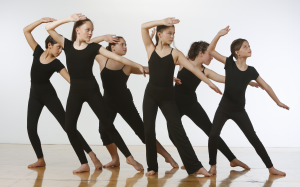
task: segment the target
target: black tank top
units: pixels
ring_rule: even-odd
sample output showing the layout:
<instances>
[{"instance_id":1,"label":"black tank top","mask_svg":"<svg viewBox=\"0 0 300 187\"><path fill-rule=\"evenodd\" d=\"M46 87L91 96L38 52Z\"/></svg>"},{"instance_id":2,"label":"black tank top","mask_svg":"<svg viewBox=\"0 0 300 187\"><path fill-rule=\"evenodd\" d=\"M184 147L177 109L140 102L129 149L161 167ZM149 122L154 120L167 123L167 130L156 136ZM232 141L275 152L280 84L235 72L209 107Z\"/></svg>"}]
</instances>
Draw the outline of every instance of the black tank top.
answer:
<instances>
[{"instance_id":1,"label":"black tank top","mask_svg":"<svg viewBox=\"0 0 300 187\"><path fill-rule=\"evenodd\" d=\"M180 85L175 84L175 92L180 92L186 94L193 94L195 93L197 88L201 82L201 79L200 79L195 75L191 72L185 68L183 67L179 72L178 70L177 78L179 78L181 80L182 84ZM202 72L204 73L205 67L204 67Z\"/></svg>"},{"instance_id":2,"label":"black tank top","mask_svg":"<svg viewBox=\"0 0 300 187\"><path fill-rule=\"evenodd\" d=\"M132 97L130 92L128 88L127 87L127 83L129 76L124 73L123 69L125 66L125 64L122 68L118 70L113 70L109 69L106 67L108 60L107 58L107 60L105 66L101 72L100 75L102 80L104 91L104 97L109 100L111 101L122 100L128 100L132 101Z\"/></svg>"},{"instance_id":3,"label":"black tank top","mask_svg":"<svg viewBox=\"0 0 300 187\"><path fill-rule=\"evenodd\" d=\"M151 56L148 62L149 66L149 83L155 86L162 87L173 87L173 80L175 65L172 54L173 47L169 55L167 55L161 58L157 53L155 49L151 55Z\"/></svg>"},{"instance_id":4,"label":"black tank top","mask_svg":"<svg viewBox=\"0 0 300 187\"><path fill-rule=\"evenodd\" d=\"M64 43L64 49L66 56L66 61L70 76L71 80L74 79L88 79L94 77L93 74L92 69L94 62L94 60L101 46L100 44L94 43L88 44L86 48L79 50L75 49L73 45L75 43L65 38Z\"/></svg>"}]
</instances>

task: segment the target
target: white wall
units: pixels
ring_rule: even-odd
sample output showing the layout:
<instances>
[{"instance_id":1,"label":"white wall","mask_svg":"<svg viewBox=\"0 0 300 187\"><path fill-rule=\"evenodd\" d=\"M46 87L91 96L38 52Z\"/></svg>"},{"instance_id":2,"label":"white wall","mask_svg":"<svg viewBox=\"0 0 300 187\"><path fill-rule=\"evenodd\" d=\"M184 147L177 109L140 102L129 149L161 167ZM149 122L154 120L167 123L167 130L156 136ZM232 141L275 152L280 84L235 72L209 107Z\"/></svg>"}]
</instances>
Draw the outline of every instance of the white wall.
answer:
<instances>
[{"instance_id":1,"label":"white wall","mask_svg":"<svg viewBox=\"0 0 300 187\"><path fill-rule=\"evenodd\" d=\"M126 57L147 66L147 56L141 39L140 26L143 22L171 17L178 17L181 21L176 27L175 43L177 48L186 54L192 42L202 40L210 42L218 31L228 25L232 28L229 34L220 40L217 49L222 55L230 55L230 45L233 40L239 38L246 38L250 43L254 55L246 62L257 69L260 74L272 87L281 101L291 107L290 111L279 108L265 92L259 89L249 87L246 96L247 100L246 109L257 133L264 145L268 147L300 147L300 141L299 137L300 127L299 116L300 112L299 91L300 70L299 57L299 31L300 1L294 0L283 1L279 0L265 1L254 0L250 1L234 0L191 0L187 1L161 0L144 1L139 0L81 1L68 0L60 1L54 0L48 1L28 0L2 1L0 5L1 25L1 43L0 47L1 55L1 70L0 79L1 83L0 128L0 143L15 143L28 144L29 140L27 135L26 124L27 108L30 86L30 71L32 60L32 52L23 35L22 29L27 25L43 17L52 17L59 19L66 17L73 13L81 12L89 17L94 23L94 36L106 34L115 34L123 36L126 40L128 45L128 52ZM41 114L38 131L43 144L68 144L69 142L66 135L50 112L45 108ZM87 104L84 104L77 126L90 145L102 145L98 130L98 120ZM221 96L215 93L205 84L201 84L197 91L199 101L212 121ZM225 126L221 135L228 145L232 147L247 147L251 146L235 123L228 121ZM129 80L128 85L134 97L134 101L141 115L143 96L148 79L141 76L132 75ZM207 146L207 136L199 129L187 117L183 117L182 121L193 146ZM115 125L128 145L141 145L141 142L121 117L117 116ZM66 104L69 89L69 85L60 75L55 73L51 80L63 104ZM157 139L164 145L172 145L167 134L165 119L159 110L156 127ZM43 24L34 30L33 34L37 42L44 48L44 39L48 36ZM72 22L57 28L58 32L67 38L71 37ZM209 68L221 74L225 74L222 64L213 60ZM99 68L96 63L93 70L103 93L102 85L99 74ZM63 52L59 58L65 65L65 56ZM215 83L223 91L225 85Z\"/></svg>"}]
</instances>

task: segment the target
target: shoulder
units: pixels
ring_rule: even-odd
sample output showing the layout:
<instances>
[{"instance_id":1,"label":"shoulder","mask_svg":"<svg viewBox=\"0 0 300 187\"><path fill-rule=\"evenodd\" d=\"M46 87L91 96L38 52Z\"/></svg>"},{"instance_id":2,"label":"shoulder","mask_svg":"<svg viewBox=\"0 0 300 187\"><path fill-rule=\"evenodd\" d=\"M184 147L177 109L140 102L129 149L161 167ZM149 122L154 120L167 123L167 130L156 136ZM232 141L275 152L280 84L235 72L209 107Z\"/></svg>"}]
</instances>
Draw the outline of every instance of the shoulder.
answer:
<instances>
[{"instance_id":1,"label":"shoulder","mask_svg":"<svg viewBox=\"0 0 300 187\"><path fill-rule=\"evenodd\" d=\"M93 42L88 45L91 45L93 47L99 48L103 45Z\"/></svg>"},{"instance_id":2,"label":"shoulder","mask_svg":"<svg viewBox=\"0 0 300 187\"><path fill-rule=\"evenodd\" d=\"M33 56L40 56L44 51L38 43L36 47L34 50Z\"/></svg>"}]
</instances>

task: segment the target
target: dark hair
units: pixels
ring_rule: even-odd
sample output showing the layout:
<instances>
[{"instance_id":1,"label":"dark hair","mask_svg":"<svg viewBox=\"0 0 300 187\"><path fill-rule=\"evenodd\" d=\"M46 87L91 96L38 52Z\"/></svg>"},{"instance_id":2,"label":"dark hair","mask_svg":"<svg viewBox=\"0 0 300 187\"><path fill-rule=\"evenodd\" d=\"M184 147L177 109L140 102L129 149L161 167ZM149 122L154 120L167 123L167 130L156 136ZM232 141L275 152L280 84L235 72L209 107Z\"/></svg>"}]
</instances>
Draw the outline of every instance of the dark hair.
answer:
<instances>
[{"instance_id":1,"label":"dark hair","mask_svg":"<svg viewBox=\"0 0 300 187\"><path fill-rule=\"evenodd\" d=\"M52 46L57 43L50 35L46 38L45 42L45 46L46 50L48 47L48 43L51 43Z\"/></svg>"},{"instance_id":2,"label":"dark hair","mask_svg":"<svg viewBox=\"0 0 300 187\"><path fill-rule=\"evenodd\" d=\"M170 27L174 27L175 28L173 24L173 26L169 26L162 25L158 26L156 28L156 35L155 36L156 42L155 46L159 45L158 44L159 39L157 34L158 32L162 32L166 29Z\"/></svg>"},{"instance_id":3,"label":"dark hair","mask_svg":"<svg viewBox=\"0 0 300 187\"><path fill-rule=\"evenodd\" d=\"M203 54L204 54L207 49L209 45L210 44L204 41L198 41L200 42L196 42L192 43L188 53L188 59L192 60L196 60L195 59L201 50Z\"/></svg>"},{"instance_id":4,"label":"dark hair","mask_svg":"<svg viewBox=\"0 0 300 187\"><path fill-rule=\"evenodd\" d=\"M231 54L230 58L234 59L232 58L235 57L237 59L238 58L235 52L236 51L240 50L240 48L241 48L244 41L248 41L246 39L241 39L241 38L234 40L232 43L230 49L231 47Z\"/></svg>"},{"instance_id":5,"label":"dark hair","mask_svg":"<svg viewBox=\"0 0 300 187\"><path fill-rule=\"evenodd\" d=\"M87 18L88 19L82 20L80 20L74 23L73 29L72 32L72 38L71 36L72 41L76 41L77 36L76 29L77 28L84 24L85 22L90 21L92 24L92 21L91 20Z\"/></svg>"},{"instance_id":6,"label":"dark hair","mask_svg":"<svg viewBox=\"0 0 300 187\"><path fill-rule=\"evenodd\" d=\"M112 51L111 46L115 46L117 44L115 43L109 43L109 44L106 48L107 50ZM121 36L116 36L116 38L121 39L125 39Z\"/></svg>"}]
</instances>

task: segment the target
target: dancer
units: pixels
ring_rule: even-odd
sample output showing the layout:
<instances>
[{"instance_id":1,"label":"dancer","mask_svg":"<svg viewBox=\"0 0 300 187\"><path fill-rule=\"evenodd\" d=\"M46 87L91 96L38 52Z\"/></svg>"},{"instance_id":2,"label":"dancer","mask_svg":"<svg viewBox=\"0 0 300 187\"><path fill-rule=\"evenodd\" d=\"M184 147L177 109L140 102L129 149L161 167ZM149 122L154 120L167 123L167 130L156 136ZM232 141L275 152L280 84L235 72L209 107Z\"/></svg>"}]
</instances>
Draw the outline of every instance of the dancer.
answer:
<instances>
[{"instance_id":1,"label":"dancer","mask_svg":"<svg viewBox=\"0 0 300 187\"><path fill-rule=\"evenodd\" d=\"M201 82L201 80L191 72L185 68L181 64L178 73L177 78L175 78L175 100L181 119L184 114L191 119L199 128L203 130L205 134L209 136L211 130L212 124L208 116L205 111L197 100L196 90ZM203 41L198 42L194 42L191 46L188 53L187 57L190 62L197 68L208 78L217 82L225 83L225 77L207 68L205 68L203 64L208 66L213 58L207 51L209 44ZM251 169L245 164L237 159L222 139L220 137L218 149L224 154L229 161L231 167L239 166L247 169ZM253 81L248 84L257 88L259 85ZM182 169L185 167L183 165ZM173 139L172 137L169 138Z\"/></svg>"},{"instance_id":2,"label":"dancer","mask_svg":"<svg viewBox=\"0 0 300 187\"><path fill-rule=\"evenodd\" d=\"M274 168L265 148L259 139L255 132L251 122L244 108L245 104L245 92L248 84L251 80L255 80L270 96L275 101L278 106L289 110L289 107L279 101L279 100L272 89L260 76L254 67L246 65L247 58L251 56L251 50L248 41L244 39L238 39L233 41L231 45L231 56L227 58L221 55L217 52L215 50L216 45L221 36L226 35L230 30L228 25L226 28L221 30L212 41L207 50L215 59L225 64L224 68L226 72L225 91L215 115L212 128L209 137L209 152L211 168L209 172L212 174L216 174L216 164L218 141L222 128L227 120L231 119L238 125L263 161L271 174L276 174L285 176L286 174ZM236 61L232 58L235 57Z\"/></svg>"},{"instance_id":3,"label":"dancer","mask_svg":"<svg viewBox=\"0 0 300 187\"><path fill-rule=\"evenodd\" d=\"M103 83L104 93L104 100L108 109L111 119L114 121L118 112L123 118L130 126L134 131L136 135L140 138L143 143L145 143L144 126L143 121L140 116L134 104L133 100L132 95L126 84L130 74L141 74L139 69L129 66L124 65L121 63L111 59L109 59L101 55L97 55L96 59L100 66L102 83ZM109 137L100 121L100 126L99 130L103 143L106 147L111 155L112 161L103 167L116 167L120 165L119 158L116 145L114 143ZM124 56L126 54L127 50L126 42L124 38L120 36L116 37L119 41L111 43L107 46L107 50L111 51L116 54L120 56ZM178 167L178 164L174 160L170 154L166 151L160 143L156 139L157 152L164 157L166 162L170 163L174 167ZM93 39L90 41L94 41Z\"/></svg>"},{"instance_id":4,"label":"dancer","mask_svg":"<svg viewBox=\"0 0 300 187\"><path fill-rule=\"evenodd\" d=\"M132 165L136 170L141 171L143 170L143 166L134 159L109 117L109 114L102 96L100 92L99 86L92 72L92 68L96 54L101 54L106 57L137 68L142 72L144 71L142 66L127 59L119 56L107 50L100 45L95 43L88 43L93 33L93 24L91 20L87 19L87 17L81 14L73 14L68 17L51 23L46 26L48 33L63 47L66 54L67 65L68 67L71 79L71 85L66 110L66 131L70 141L81 163L81 166L72 172L84 172L90 170L87 160L79 140L76 135L77 122L83 103L87 102L103 125L107 133L124 155L128 164ZM60 25L69 22L75 22L72 33L72 41L69 40L58 34L54 29Z\"/></svg>"},{"instance_id":5,"label":"dancer","mask_svg":"<svg viewBox=\"0 0 300 187\"><path fill-rule=\"evenodd\" d=\"M188 174L202 174L206 176L211 176L202 165L198 159L186 134L182 125L179 113L175 103L173 89L173 73L174 75L175 62L180 62L175 65L181 64L210 86L212 89L221 94L221 92L199 69L194 67L185 57L181 51L171 48L169 44L173 43L175 30L174 24L180 23L178 19L170 18L166 18L166 19L144 23L141 27L143 40L148 56L149 62L149 72L150 78L145 92L143 104L143 117L145 128L146 151L147 157L148 171L145 175L153 175L158 172L157 153L155 131L155 123L158 107L160 108L167 121L169 134L173 137L173 141L186 168ZM156 26L157 26L156 31L156 45L154 45L149 35L149 29Z\"/></svg>"},{"instance_id":6,"label":"dancer","mask_svg":"<svg viewBox=\"0 0 300 187\"><path fill-rule=\"evenodd\" d=\"M23 30L28 43L34 52L33 55L34 57L31 69L31 85L29 101L28 105L27 124L27 129L29 138L32 145L37 156L38 161L28 166L29 168L38 167L42 167L46 166L43 154L39 137L37 133L37 127L39 118L42 110L45 105L54 116L60 124L65 131L65 112L63 107L58 97L54 88L49 80L54 72L58 72L70 83L70 77L67 71L62 63L56 58L60 55L62 49L61 45L56 42L51 36L48 36L45 42L45 46L46 50L44 51L38 43L36 42L31 33L39 24L56 21L52 18L45 17L25 27ZM95 154L88 145L80 133L77 131L77 135L81 143L83 148L89 155L94 164L96 169L102 168L102 166Z\"/></svg>"}]
</instances>

